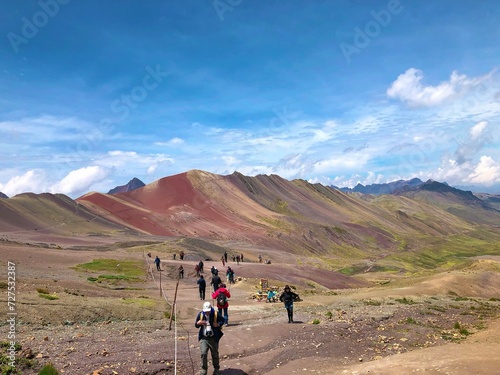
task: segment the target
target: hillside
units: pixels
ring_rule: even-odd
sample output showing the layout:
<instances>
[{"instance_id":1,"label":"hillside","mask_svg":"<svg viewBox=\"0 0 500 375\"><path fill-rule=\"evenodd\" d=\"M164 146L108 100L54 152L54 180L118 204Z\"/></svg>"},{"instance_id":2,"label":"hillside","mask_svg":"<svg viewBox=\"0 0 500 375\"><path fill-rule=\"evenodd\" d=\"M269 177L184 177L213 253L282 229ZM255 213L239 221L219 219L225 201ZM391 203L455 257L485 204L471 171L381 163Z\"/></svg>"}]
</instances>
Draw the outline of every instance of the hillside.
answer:
<instances>
[{"instance_id":1,"label":"hillside","mask_svg":"<svg viewBox=\"0 0 500 375\"><path fill-rule=\"evenodd\" d=\"M154 235L195 237L213 241L236 241L286 251L292 254L312 255L322 260L321 267L335 269L352 268L354 273L371 268L378 263L395 271L411 269L415 267L400 260L391 262L394 256L407 255L409 250L416 258L424 251L433 251L441 255L444 242L458 251L464 245L470 254L498 254L499 232L487 224L493 221L500 222L500 213L486 206L472 195L464 192L465 199L454 199L454 209L450 209L448 200L441 199L440 204L428 197L444 193L424 188L415 193L407 192L405 196L380 195L376 198L343 193L338 190L300 180L288 181L276 175L249 177L236 172L231 175L225 176L194 170L182 174L166 177L136 190L112 196L93 192L76 200L96 214L103 215L117 223ZM445 259L437 259L435 264L427 264L426 268L446 264ZM469 212L467 216L459 216L456 212ZM419 194L427 194L427 199L422 199ZM478 236L482 247L477 249Z\"/></svg>"},{"instance_id":2,"label":"hillside","mask_svg":"<svg viewBox=\"0 0 500 375\"><path fill-rule=\"evenodd\" d=\"M119 234L133 233L136 231L128 229L91 212L70 198L62 194L53 194L45 193L41 194L23 193L8 199L0 199L0 233L2 239L13 241L24 239L45 241L49 238L54 242L61 241L65 237L92 236L102 237L111 234Z\"/></svg>"},{"instance_id":3,"label":"hillside","mask_svg":"<svg viewBox=\"0 0 500 375\"><path fill-rule=\"evenodd\" d=\"M419 187L412 189L401 190L395 193L396 195L405 196L413 200L427 203L427 204L438 207L464 220L475 223L481 224L498 225L500 211L494 207L495 201L491 200L492 205L488 200L483 200L478 197L469 191L465 191L451 187L449 185L430 180Z\"/></svg>"},{"instance_id":4,"label":"hillside","mask_svg":"<svg viewBox=\"0 0 500 375\"><path fill-rule=\"evenodd\" d=\"M332 188L299 180L289 181L276 175L248 177L237 172L224 176L193 170L185 173L166 177L134 190L115 194L89 193L75 200L60 194L21 194L12 198L0 200L0 230L4 239L15 240L22 235L31 239L52 238L50 242L57 243L55 237L79 236L88 240L96 237L108 243L118 236L140 235L150 236L153 242L162 238L199 239L215 246L227 244L236 251L256 246L272 261L279 261L274 251L281 251L293 256L313 256L315 266L369 279L378 272L419 272L455 267L478 255L500 254L500 233L496 226L500 221L500 212L468 192L464 192L436 182L428 182L413 190L402 190L396 195L371 195L347 194ZM189 252L204 250L196 245L190 245ZM187 243L179 241L174 248L179 249Z\"/></svg>"},{"instance_id":5,"label":"hillside","mask_svg":"<svg viewBox=\"0 0 500 375\"><path fill-rule=\"evenodd\" d=\"M19 314L18 373L33 375L49 360L63 373L112 375L117 373L172 374L175 366L181 374L197 373L199 355L192 318L202 303L197 292L194 265L205 260L205 277L209 279L211 266L224 270L220 260L226 250L229 254L229 264L236 274L236 284L230 284L230 324L226 326L220 348L224 375L286 374L305 371L325 374L356 373L388 374L417 373L489 374L498 368L500 289L500 228L457 215L446 206L494 219L495 211L471 198L467 192L454 192L437 186L403 195L379 195L347 194L322 185L299 180L289 181L275 175L250 177L238 173L222 176L200 171L191 171L167 177L132 191L115 194L88 193L75 201L61 194L23 194L0 201L0 258L16 265ZM277 289L290 284L302 298L295 306L294 324L286 324L282 303L265 303L259 296L261 278ZM170 330L169 318L176 297L174 330ZM155 256L161 257L161 272L151 265ZM245 262L234 262L231 255L243 254ZM186 270L185 278L178 280L179 264ZM0 332L6 337L9 325L0 325ZM176 257L181 251L185 253L183 261Z\"/></svg>"}]
</instances>

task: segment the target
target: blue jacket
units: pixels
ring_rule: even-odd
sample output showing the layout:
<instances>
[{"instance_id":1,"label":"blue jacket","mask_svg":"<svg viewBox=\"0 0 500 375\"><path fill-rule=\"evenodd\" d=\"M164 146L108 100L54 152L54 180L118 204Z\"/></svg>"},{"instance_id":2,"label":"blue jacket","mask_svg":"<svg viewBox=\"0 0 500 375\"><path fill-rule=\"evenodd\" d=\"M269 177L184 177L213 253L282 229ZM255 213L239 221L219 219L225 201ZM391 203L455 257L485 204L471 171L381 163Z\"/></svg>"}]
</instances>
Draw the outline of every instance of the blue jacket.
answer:
<instances>
[{"instance_id":1,"label":"blue jacket","mask_svg":"<svg viewBox=\"0 0 500 375\"><path fill-rule=\"evenodd\" d=\"M217 343L223 335L221 328L224 323L224 317L218 315L217 311L212 308L208 315L210 324L214 333L214 338L216 339ZM206 320L207 313L199 312L196 318L195 325L196 328L199 328L198 339L200 341L203 337L203 325L199 325L198 322L202 317L202 320ZM214 318L218 324L218 327L214 327Z\"/></svg>"}]
</instances>

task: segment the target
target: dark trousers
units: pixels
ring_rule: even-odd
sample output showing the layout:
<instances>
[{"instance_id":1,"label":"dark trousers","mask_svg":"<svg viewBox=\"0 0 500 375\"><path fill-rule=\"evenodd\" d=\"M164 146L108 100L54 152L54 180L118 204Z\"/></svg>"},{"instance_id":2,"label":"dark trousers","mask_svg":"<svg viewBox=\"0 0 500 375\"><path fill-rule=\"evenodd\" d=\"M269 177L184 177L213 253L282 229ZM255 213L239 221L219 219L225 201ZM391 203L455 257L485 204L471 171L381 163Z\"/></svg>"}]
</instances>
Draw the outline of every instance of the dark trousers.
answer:
<instances>
[{"instance_id":1,"label":"dark trousers","mask_svg":"<svg viewBox=\"0 0 500 375\"><path fill-rule=\"evenodd\" d=\"M218 310L218 314L223 316L224 318L225 324L228 324L228 307L224 308L220 307L217 306Z\"/></svg>"},{"instance_id":2,"label":"dark trousers","mask_svg":"<svg viewBox=\"0 0 500 375\"><path fill-rule=\"evenodd\" d=\"M199 288L200 299L203 300L205 300L205 288Z\"/></svg>"}]
</instances>

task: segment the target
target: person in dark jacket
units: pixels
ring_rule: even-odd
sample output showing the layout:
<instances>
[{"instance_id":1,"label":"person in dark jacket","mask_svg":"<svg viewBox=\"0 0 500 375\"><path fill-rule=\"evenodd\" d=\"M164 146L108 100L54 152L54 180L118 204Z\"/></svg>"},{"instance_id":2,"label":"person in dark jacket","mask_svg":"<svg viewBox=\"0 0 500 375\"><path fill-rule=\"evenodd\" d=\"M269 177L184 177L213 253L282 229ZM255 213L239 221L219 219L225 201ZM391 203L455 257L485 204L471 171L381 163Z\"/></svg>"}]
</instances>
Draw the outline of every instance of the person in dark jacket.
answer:
<instances>
[{"instance_id":1,"label":"person in dark jacket","mask_svg":"<svg viewBox=\"0 0 500 375\"><path fill-rule=\"evenodd\" d=\"M210 350L212 359L212 364L214 368L214 374L220 374L219 351L218 349L220 340L223 335L221 328L224 323L224 318L215 311L209 302L205 302L203 305L202 311L198 313L195 323L195 327L199 329L198 337L200 345L201 359L201 375L206 375L208 370L208 350Z\"/></svg>"},{"instance_id":2,"label":"person in dark jacket","mask_svg":"<svg viewBox=\"0 0 500 375\"><path fill-rule=\"evenodd\" d=\"M291 291L290 286L286 285L283 292L280 297L280 301L283 302L288 314L288 323L293 323L293 304L294 300L298 298L297 294Z\"/></svg>"},{"instance_id":3,"label":"person in dark jacket","mask_svg":"<svg viewBox=\"0 0 500 375\"><path fill-rule=\"evenodd\" d=\"M200 275L200 276L197 282L199 289L200 300L205 300L206 282L203 275Z\"/></svg>"},{"instance_id":4,"label":"person in dark jacket","mask_svg":"<svg viewBox=\"0 0 500 375\"><path fill-rule=\"evenodd\" d=\"M213 284L213 288L214 292L218 289L219 284L223 283L222 282L221 278L218 275L218 273L215 273L212 278L211 281L212 286Z\"/></svg>"},{"instance_id":5,"label":"person in dark jacket","mask_svg":"<svg viewBox=\"0 0 500 375\"><path fill-rule=\"evenodd\" d=\"M161 267L160 266L161 262L159 257L157 256L156 255L154 262L158 271L161 271Z\"/></svg>"}]
</instances>

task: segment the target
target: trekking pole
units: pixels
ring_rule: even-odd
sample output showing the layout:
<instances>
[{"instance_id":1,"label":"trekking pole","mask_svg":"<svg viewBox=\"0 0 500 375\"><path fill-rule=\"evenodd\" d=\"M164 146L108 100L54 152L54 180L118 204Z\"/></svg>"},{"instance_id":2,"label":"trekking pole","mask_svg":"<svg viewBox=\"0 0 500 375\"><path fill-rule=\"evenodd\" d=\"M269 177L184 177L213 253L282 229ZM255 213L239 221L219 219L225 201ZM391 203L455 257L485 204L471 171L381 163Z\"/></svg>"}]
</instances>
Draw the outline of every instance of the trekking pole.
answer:
<instances>
[{"instance_id":1,"label":"trekking pole","mask_svg":"<svg viewBox=\"0 0 500 375\"><path fill-rule=\"evenodd\" d=\"M169 326L169 330L171 330L172 321L174 316L175 311L176 299L178 289L179 281L179 277L177 280L175 291L174 298L171 311Z\"/></svg>"}]
</instances>

